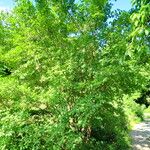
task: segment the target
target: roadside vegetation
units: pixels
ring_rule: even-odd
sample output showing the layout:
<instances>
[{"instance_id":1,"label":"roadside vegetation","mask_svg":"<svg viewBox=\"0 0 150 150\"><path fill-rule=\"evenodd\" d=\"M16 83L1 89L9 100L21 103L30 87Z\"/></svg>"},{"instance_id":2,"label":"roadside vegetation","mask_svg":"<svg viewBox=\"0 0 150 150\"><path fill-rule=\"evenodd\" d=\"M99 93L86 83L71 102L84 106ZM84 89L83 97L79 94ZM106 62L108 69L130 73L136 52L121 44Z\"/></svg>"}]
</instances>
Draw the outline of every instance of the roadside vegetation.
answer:
<instances>
[{"instance_id":1,"label":"roadside vegetation","mask_svg":"<svg viewBox=\"0 0 150 150\"><path fill-rule=\"evenodd\" d=\"M3 150L129 150L131 143L129 133L132 125L137 121L143 119L143 112L145 108L149 106L149 94L145 93L150 90L150 24L149 20L150 14L150 4L149 0L132 0L133 8L128 12L119 10L111 11L111 1L105 0L17 0L14 8L9 12L0 12L0 120L0 149Z\"/></svg>"}]
</instances>

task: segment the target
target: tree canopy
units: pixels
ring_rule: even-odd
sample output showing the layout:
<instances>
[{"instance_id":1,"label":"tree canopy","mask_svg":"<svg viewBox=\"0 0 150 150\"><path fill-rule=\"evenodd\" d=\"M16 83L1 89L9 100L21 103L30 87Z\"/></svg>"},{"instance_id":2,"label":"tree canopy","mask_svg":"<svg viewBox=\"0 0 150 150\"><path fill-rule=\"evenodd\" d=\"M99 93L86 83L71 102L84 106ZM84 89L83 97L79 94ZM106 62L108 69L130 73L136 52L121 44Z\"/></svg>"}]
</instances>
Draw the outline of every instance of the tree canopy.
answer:
<instances>
[{"instance_id":1,"label":"tree canopy","mask_svg":"<svg viewBox=\"0 0 150 150\"><path fill-rule=\"evenodd\" d=\"M0 125L0 148L3 150L7 149L18 150L34 149L37 150L85 150L89 149L94 150L108 150L129 149L130 141L128 132L130 128L130 112L134 113L139 117L141 107L133 101L137 97L132 96L146 88L148 90L150 82L150 48L150 27L149 29L150 4L148 0L133 0L133 8L129 11L119 11L112 12L111 7L111 1L103 0L16 0L15 8L9 12L1 12L0 17L0 116L1 120ZM114 20L109 22L110 17Z\"/></svg>"}]
</instances>

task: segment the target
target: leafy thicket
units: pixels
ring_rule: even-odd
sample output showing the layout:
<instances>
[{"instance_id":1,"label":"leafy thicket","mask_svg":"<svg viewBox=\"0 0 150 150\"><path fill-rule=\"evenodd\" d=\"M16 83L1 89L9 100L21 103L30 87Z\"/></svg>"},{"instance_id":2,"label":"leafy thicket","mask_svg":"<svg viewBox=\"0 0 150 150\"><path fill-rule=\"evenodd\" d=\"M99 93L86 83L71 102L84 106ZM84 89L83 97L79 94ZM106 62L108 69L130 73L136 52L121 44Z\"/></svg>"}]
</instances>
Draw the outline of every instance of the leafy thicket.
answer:
<instances>
[{"instance_id":1,"label":"leafy thicket","mask_svg":"<svg viewBox=\"0 0 150 150\"><path fill-rule=\"evenodd\" d=\"M18 150L32 149L39 150L43 149L54 150L85 150L89 149L94 150L108 150L129 149L129 140L128 135L130 111L135 113L140 116L138 113L139 106L133 103L132 99L127 99L135 93L139 92L146 86L149 80L149 26L149 3L143 0L140 4L136 3L134 10L130 12L122 12L115 13L115 17L113 22L109 24L108 21L112 14L110 10L111 4L106 0L84 0L80 1L68 0L38 0L34 1L28 0L18 0L14 9L9 13L1 13L0 32L0 115L1 119L0 126L0 149L7 149ZM131 105L134 110L129 110Z\"/></svg>"}]
</instances>

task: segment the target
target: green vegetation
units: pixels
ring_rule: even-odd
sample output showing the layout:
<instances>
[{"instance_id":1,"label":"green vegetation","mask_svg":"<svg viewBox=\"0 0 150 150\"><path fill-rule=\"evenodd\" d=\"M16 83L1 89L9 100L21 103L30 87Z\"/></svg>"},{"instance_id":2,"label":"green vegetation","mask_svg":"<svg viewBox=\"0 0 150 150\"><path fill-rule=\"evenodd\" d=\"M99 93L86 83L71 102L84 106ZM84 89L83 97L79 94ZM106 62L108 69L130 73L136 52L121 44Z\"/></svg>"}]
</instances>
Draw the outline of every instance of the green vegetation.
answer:
<instances>
[{"instance_id":1,"label":"green vegetation","mask_svg":"<svg viewBox=\"0 0 150 150\"><path fill-rule=\"evenodd\" d=\"M120 11L111 12L111 1L103 0L81 0L77 1L71 0L17 0L15 8L10 13L1 12L0 17L0 119L0 149L5 150L106 150L130 150L130 145L129 130L132 123L139 118L143 119L143 107L135 103L135 99L139 98L143 89L147 89L150 81L150 51L149 46L150 30L149 26L150 4L148 0L133 0L134 7L130 12ZM113 18L112 22L108 22L109 18Z\"/></svg>"}]
</instances>

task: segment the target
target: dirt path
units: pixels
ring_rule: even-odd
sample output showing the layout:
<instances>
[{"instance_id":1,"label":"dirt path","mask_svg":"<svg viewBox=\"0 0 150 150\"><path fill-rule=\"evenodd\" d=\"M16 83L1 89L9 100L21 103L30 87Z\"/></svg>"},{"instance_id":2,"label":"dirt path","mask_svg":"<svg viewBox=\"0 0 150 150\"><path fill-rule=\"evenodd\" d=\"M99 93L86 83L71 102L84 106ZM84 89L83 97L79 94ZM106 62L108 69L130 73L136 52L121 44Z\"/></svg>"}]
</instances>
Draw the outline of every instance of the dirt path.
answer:
<instances>
[{"instance_id":1,"label":"dirt path","mask_svg":"<svg viewBox=\"0 0 150 150\"><path fill-rule=\"evenodd\" d=\"M133 145L133 150L150 150L150 119L145 119L145 121L136 125L132 131L131 134L131 136L133 140L133 144L132 147Z\"/></svg>"}]
</instances>

